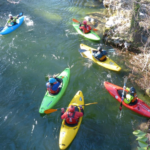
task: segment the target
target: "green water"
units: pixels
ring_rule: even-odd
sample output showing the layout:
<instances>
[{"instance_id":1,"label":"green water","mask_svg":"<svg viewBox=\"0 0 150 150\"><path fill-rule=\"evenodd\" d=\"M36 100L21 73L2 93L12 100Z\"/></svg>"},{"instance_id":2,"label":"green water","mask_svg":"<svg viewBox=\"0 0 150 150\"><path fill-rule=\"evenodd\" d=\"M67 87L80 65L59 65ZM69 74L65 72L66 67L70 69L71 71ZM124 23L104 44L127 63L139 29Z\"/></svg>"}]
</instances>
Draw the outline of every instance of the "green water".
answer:
<instances>
[{"instance_id":1,"label":"green water","mask_svg":"<svg viewBox=\"0 0 150 150\"><path fill-rule=\"evenodd\" d=\"M122 71L118 73L110 71L95 64L89 60L82 57L78 51L80 42L95 48L100 44L85 39L76 33L72 25L72 17L81 21L88 13L104 10L102 3L96 1L82 0L31 0L23 0L16 4L4 0L0 2L0 27L5 24L9 13L16 15L23 11L26 18L23 24L15 31L5 36L0 36L0 150L58 150L59 133L61 124L60 113L59 111L49 115L41 116L38 111L46 90L45 83L45 76L48 74L52 75L61 72L67 67L71 67L71 78L67 89L64 95L54 108L66 107L78 90L82 90L85 99L85 103L98 102L98 104L85 107L85 114L77 136L68 148L68 150L135 150L137 146L134 135L132 135L133 130L137 128L140 123L147 121L147 118L141 116L131 111L124 107L122 113L120 114L118 102L108 94L103 85L103 81L108 81L118 85L123 86L123 76L128 75L129 71L124 65L121 57L116 54L112 47L106 45L102 45L108 52L109 57L122 67ZM134 85L137 89L138 97L149 103L148 98L143 96L143 92ZM127 86L133 86L128 80ZM98 35L102 38L102 32ZM8 1L13 2L13 0Z\"/></svg>"}]
</instances>

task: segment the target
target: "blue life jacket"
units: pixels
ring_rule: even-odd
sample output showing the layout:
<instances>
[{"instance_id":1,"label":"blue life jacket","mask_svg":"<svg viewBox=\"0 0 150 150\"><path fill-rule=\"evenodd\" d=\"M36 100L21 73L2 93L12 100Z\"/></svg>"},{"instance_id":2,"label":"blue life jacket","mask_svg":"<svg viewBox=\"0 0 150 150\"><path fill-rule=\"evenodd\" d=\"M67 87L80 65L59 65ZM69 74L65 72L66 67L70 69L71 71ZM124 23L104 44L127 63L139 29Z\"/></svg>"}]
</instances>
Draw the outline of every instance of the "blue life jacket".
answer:
<instances>
[{"instance_id":1,"label":"blue life jacket","mask_svg":"<svg viewBox=\"0 0 150 150\"><path fill-rule=\"evenodd\" d=\"M98 52L93 54L95 58L99 59L106 55L107 55L107 51L103 50L102 51L101 53Z\"/></svg>"}]
</instances>

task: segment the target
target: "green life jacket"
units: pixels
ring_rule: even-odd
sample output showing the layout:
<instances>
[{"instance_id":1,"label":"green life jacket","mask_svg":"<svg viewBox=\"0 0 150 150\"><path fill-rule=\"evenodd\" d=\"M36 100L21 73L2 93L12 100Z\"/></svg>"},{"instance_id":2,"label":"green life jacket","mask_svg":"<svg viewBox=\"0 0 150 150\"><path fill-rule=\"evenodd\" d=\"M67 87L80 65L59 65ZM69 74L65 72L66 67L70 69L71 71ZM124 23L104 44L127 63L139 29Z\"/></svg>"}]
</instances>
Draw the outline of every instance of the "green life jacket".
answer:
<instances>
[{"instance_id":1,"label":"green life jacket","mask_svg":"<svg viewBox=\"0 0 150 150\"><path fill-rule=\"evenodd\" d=\"M132 103L131 102L134 98L132 95L128 94L126 94L126 99L125 97L124 101L126 104Z\"/></svg>"},{"instance_id":2,"label":"green life jacket","mask_svg":"<svg viewBox=\"0 0 150 150\"><path fill-rule=\"evenodd\" d=\"M16 23L17 17L13 17L13 19L9 19L7 22L7 24L9 24L14 25L15 21Z\"/></svg>"}]
</instances>

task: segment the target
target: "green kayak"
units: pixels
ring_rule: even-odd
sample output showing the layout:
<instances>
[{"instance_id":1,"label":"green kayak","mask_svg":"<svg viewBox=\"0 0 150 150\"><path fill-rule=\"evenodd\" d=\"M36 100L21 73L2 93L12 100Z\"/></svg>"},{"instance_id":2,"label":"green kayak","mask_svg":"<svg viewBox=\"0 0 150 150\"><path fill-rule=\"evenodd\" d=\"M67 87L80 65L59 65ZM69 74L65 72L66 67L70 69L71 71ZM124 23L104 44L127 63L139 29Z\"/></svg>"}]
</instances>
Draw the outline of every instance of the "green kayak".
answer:
<instances>
[{"instance_id":1,"label":"green kayak","mask_svg":"<svg viewBox=\"0 0 150 150\"><path fill-rule=\"evenodd\" d=\"M61 86L60 92L56 95L52 95L48 93L50 92L46 91L46 93L42 101L41 105L39 109L39 113L42 114L43 114L45 110L52 108L60 99L64 93L68 85L70 77L70 70L71 69L67 68L58 76L56 77L62 79L62 82L60 86Z\"/></svg>"},{"instance_id":2,"label":"green kayak","mask_svg":"<svg viewBox=\"0 0 150 150\"><path fill-rule=\"evenodd\" d=\"M74 23L73 21L73 26L77 32L86 38L92 40L96 41L100 41L100 37L93 31L92 30L88 33L84 34L79 28L79 23Z\"/></svg>"}]
</instances>

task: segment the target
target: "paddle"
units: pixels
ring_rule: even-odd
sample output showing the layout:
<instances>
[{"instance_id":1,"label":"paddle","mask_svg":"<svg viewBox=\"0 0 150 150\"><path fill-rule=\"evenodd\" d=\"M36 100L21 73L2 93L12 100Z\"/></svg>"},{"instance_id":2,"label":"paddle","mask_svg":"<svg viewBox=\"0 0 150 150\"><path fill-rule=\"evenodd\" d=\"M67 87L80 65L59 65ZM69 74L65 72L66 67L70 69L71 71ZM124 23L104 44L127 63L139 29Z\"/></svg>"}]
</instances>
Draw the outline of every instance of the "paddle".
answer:
<instances>
[{"instance_id":1,"label":"paddle","mask_svg":"<svg viewBox=\"0 0 150 150\"><path fill-rule=\"evenodd\" d=\"M61 108L57 108L59 109L49 109L44 111L45 115L46 114L52 113L58 110L61 110ZM95 103L88 103L81 106L86 106L94 104L97 104L97 102L93 102ZM66 109L68 108L67 106Z\"/></svg>"},{"instance_id":2,"label":"paddle","mask_svg":"<svg viewBox=\"0 0 150 150\"><path fill-rule=\"evenodd\" d=\"M81 53L88 51L85 49L79 49L78 51Z\"/></svg>"},{"instance_id":3,"label":"paddle","mask_svg":"<svg viewBox=\"0 0 150 150\"><path fill-rule=\"evenodd\" d=\"M124 99L124 93L127 81L128 77L126 77L128 76L124 77L124 85L122 95L122 100L120 106L120 112L122 109L122 103Z\"/></svg>"},{"instance_id":4,"label":"paddle","mask_svg":"<svg viewBox=\"0 0 150 150\"><path fill-rule=\"evenodd\" d=\"M4 27L0 27L0 31L2 31L5 27L7 24L7 22ZM22 16L23 14L23 12L21 12L18 16L18 18Z\"/></svg>"},{"instance_id":5,"label":"paddle","mask_svg":"<svg viewBox=\"0 0 150 150\"><path fill-rule=\"evenodd\" d=\"M53 76L47 75L46 74L45 79L47 82L49 78ZM59 76L60 73L52 75L56 77ZM64 78L63 75L62 78Z\"/></svg>"},{"instance_id":6,"label":"paddle","mask_svg":"<svg viewBox=\"0 0 150 150\"><path fill-rule=\"evenodd\" d=\"M72 19L73 22L80 23L78 20L74 19ZM98 31L98 29L93 28L92 30L94 31Z\"/></svg>"}]
</instances>

